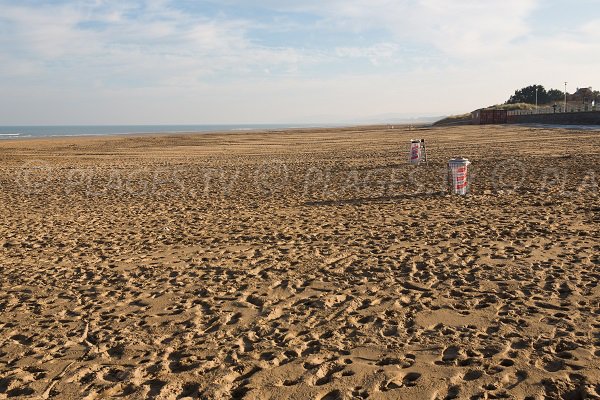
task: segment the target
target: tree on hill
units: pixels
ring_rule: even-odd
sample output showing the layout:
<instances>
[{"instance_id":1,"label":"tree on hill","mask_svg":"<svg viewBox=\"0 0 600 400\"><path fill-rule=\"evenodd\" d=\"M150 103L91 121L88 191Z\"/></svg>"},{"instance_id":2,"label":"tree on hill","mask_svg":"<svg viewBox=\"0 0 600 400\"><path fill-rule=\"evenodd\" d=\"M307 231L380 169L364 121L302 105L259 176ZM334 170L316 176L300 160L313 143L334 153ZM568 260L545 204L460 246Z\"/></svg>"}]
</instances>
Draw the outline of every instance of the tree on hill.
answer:
<instances>
[{"instance_id":1,"label":"tree on hill","mask_svg":"<svg viewBox=\"0 0 600 400\"><path fill-rule=\"evenodd\" d=\"M536 88L537 90L537 99L539 104L544 104L550 102L551 100L548 93L542 85L531 85L524 88L515 91L515 92L509 99L505 104L525 103L534 104L536 103Z\"/></svg>"},{"instance_id":2,"label":"tree on hill","mask_svg":"<svg viewBox=\"0 0 600 400\"><path fill-rule=\"evenodd\" d=\"M551 101L559 101L564 99L564 92L561 91L557 89L549 89L547 93L550 100Z\"/></svg>"},{"instance_id":3,"label":"tree on hill","mask_svg":"<svg viewBox=\"0 0 600 400\"><path fill-rule=\"evenodd\" d=\"M536 104L536 87L537 89L538 104L546 104L564 99L564 92L557 89L551 89L547 91L545 89L542 85L531 85L515 91L515 92L505 104L512 104L521 103Z\"/></svg>"}]
</instances>

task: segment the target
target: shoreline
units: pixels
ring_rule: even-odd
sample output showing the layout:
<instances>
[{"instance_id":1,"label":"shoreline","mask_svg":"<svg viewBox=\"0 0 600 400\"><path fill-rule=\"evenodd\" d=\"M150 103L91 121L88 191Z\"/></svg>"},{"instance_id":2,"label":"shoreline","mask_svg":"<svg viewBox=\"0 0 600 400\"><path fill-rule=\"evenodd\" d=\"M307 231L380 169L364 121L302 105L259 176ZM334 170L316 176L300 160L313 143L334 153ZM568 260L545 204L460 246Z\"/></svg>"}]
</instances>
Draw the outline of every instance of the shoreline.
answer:
<instances>
[{"instance_id":1,"label":"shoreline","mask_svg":"<svg viewBox=\"0 0 600 400\"><path fill-rule=\"evenodd\" d=\"M165 135L194 134L219 134L249 132L276 131L306 129L329 129L344 128L356 126L373 126L371 125L337 124L224 124L220 125L64 125L11 126L0 126L0 141L9 140L24 140L42 138L89 137L122 136L145 136L155 134ZM67 131L81 128L81 132L55 133L62 128ZM114 132L84 132L88 130L105 130L114 128ZM38 133L45 130L54 130L47 133ZM28 127L31 132L20 132L20 130L27 130ZM121 128L134 130L129 131L120 131ZM137 126L141 130L135 130ZM180 127L190 129L179 129Z\"/></svg>"},{"instance_id":2,"label":"shoreline","mask_svg":"<svg viewBox=\"0 0 600 400\"><path fill-rule=\"evenodd\" d=\"M329 132L358 131L381 130L400 130L410 127L414 130L433 127L429 124L373 124L369 125L310 126L302 127L290 127L266 129L254 129L250 128L246 129L203 131L169 131L147 132L114 133L59 135L17 137L7 135L4 139L0 134L0 148L4 142L8 144L13 143L37 141L68 141L70 138L76 141L87 140L98 140L126 138L178 137L227 136L261 134L289 134L301 132Z\"/></svg>"}]
</instances>

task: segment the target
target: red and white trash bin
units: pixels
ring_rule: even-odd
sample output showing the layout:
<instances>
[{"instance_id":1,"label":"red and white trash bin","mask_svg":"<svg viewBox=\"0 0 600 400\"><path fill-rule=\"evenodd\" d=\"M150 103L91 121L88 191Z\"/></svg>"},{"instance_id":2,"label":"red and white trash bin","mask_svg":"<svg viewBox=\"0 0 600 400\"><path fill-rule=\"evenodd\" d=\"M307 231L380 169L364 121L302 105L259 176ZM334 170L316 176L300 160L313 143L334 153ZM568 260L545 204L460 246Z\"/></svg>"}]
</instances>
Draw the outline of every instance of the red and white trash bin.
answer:
<instances>
[{"instance_id":1,"label":"red and white trash bin","mask_svg":"<svg viewBox=\"0 0 600 400\"><path fill-rule=\"evenodd\" d=\"M422 140L417 140L413 139L410 143L409 158L409 163L417 165L421 163L423 155L422 148Z\"/></svg>"},{"instance_id":2,"label":"red and white trash bin","mask_svg":"<svg viewBox=\"0 0 600 400\"><path fill-rule=\"evenodd\" d=\"M467 158L457 157L450 160L448 164L448 170L449 180L451 188L451 192L458 195L467 195L469 187L468 167L471 163Z\"/></svg>"}]
</instances>

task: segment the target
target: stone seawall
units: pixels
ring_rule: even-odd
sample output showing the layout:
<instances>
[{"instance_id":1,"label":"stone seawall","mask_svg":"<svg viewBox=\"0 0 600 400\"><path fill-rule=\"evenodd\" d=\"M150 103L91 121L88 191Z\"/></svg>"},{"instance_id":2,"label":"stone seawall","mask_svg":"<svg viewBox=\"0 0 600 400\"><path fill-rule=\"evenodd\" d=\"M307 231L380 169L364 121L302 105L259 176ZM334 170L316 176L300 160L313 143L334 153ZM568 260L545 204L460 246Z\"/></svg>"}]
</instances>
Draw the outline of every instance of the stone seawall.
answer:
<instances>
[{"instance_id":1,"label":"stone seawall","mask_svg":"<svg viewBox=\"0 0 600 400\"><path fill-rule=\"evenodd\" d=\"M600 111L589 111L587 112L573 112L563 113L541 114L515 115L509 115L506 123L533 123L548 124L571 125L600 125Z\"/></svg>"}]
</instances>

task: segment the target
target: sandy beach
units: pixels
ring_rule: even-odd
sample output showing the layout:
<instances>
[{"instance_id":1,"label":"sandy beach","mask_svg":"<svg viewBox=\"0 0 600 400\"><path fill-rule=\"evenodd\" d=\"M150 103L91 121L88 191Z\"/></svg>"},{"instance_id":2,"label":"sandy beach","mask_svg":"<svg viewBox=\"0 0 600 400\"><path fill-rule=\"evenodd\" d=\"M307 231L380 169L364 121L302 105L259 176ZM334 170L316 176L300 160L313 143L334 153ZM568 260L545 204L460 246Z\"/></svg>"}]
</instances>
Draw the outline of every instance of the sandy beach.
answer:
<instances>
[{"instance_id":1,"label":"sandy beach","mask_svg":"<svg viewBox=\"0 0 600 400\"><path fill-rule=\"evenodd\" d=\"M470 126L443 128L373 126L369 127L189 135L161 135L0 141L0 398L271 399L600 399L600 132L509 126ZM471 193L463 197L447 193L447 161L457 154L471 159ZM413 138L425 138L430 164L417 167L407 164L408 142Z\"/></svg>"}]
</instances>

